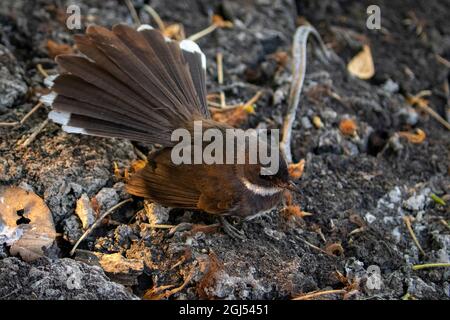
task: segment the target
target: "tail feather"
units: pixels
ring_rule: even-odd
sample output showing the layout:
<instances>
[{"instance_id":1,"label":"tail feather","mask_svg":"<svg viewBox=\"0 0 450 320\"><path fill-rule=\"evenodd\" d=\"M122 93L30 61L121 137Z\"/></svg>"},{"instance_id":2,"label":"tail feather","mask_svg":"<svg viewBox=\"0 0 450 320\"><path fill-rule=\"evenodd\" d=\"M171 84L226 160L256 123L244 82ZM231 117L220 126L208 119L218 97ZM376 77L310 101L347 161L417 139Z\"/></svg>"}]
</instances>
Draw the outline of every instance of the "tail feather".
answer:
<instances>
[{"instance_id":1,"label":"tail feather","mask_svg":"<svg viewBox=\"0 0 450 320\"><path fill-rule=\"evenodd\" d=\"M62 125L66 131L109 137L118 137L167 146L174 144L170 141L171 131L186 123L202 117L209 118L206 102L205 73L203 67L203 57L201 52L192 52L181 49L178 43L166 40L158 31L145 28L140 32L123 25L117 25L111 31L101 27L93 26L88 28L86 35L76 36L75 41L79 50L85 56L63 55L58 57L57 62L67 73L48 81L57 95L52 94L42 99L53 106L54 110L49 117Z\"/></svg>"}]
</instances>

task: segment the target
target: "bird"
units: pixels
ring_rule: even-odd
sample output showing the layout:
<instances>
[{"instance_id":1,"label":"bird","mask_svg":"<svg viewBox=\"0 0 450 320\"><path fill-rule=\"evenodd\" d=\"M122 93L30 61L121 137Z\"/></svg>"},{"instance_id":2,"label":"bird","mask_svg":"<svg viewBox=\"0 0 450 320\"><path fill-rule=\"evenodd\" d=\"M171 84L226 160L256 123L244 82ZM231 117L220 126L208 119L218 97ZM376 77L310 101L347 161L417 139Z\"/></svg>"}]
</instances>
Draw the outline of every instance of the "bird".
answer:
<instances>
[{"instance_id":1,"label":"bird","mask_svg":"<svg viewBox=\"0 0 450 320\"><path fill-rule=\"evenodd\" d=\"M62 72L45 80L52 92L42 97L40 101L53 108L47 117L61 126L65 132L103 137L120 138L160 147L149 154L147 166L132 175L125 188L132 195L144 198L166 207L201 211L218 216L226 232L234 238L244 239L243 231L235 228L225 217L249 219L271 210L281 203L284 190L298 190L289 176L287 163L279 150L278 171L269 175L261 173L262 163L204 164L177 164L172 161L172 153L175 143L171 137L174 130L182 128L193 134L194 123L200 121L204 130L213 128L223 133L232 126L212 120L208 107L206 93L206 57L196 43L190 40L176 41L167 38L159 31L148 25L143 25L136 29L124 24L117 24L110 29L95 25L89 26L84 34L74 35L74 41L80 53L63 54L55 58Z\"/></svg>"}]
</instances>

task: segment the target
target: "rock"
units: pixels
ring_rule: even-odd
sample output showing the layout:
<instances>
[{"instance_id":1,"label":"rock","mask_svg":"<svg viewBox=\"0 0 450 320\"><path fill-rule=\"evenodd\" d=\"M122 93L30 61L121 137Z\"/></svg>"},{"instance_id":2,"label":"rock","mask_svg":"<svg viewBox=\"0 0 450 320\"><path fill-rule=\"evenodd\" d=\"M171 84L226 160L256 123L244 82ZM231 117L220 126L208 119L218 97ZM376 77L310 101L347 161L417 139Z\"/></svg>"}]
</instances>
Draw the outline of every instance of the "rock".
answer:
<instances>
[{"instance_id":1,"label":"rock","mask_svg":"<svg viewBox=\"0 0 450 320\"><path fill-rule=\"evenodd\" d=\"M408 279L407 280L407 293L411 294L414 297L419 299L423 299L425 298L429 299L433 296L437 295L437 292L434 284L432 283L428 284L423 280L416 276L414 276Z\"/></svg>"},{"instance_id":2,"label":"rock","mask_svg":"<svg viewBox=\"0 0 450 320\"><path fill-rule=\"evenodd\" d=\"M99 262L101 266L107 275L114 281L126 286L132 286L137 284L137 278L143 273L144 265L143 260L133 259L128 259L124 257L119 253L112 254L96 254L99 258Z\"/></svg>"},{"instance_id":3,"label":"rock","mask_svg":"<svg viewBox=\"0 0 450 320\"><path fill-rule=\"evenodd\" d=\"M18 65L17 61L10 51L4 46L0 44L0 114L4 112L9 108L10 108L21 98L27 93L28 89L27 85L23 78L24 72L22 68Z\"/></svg>"},{"instance_id":4,"label":"rock","mask_svg":"<svg viewBox=\"0 0 450 320\"><path fill-rule=\"evenodd\" d=\"M120 198L118 193L116 189L112 188L103 188L96 194L95 199L97 202L99 210L102 213L109 209L115 205L120 201Z\"/></svg>"},{"instance_id":5,"label":"rock","mask_svg":"<svg viewBox=\"0 0 450 320\"><path fill-rule=\"evenodd\" d=\"M387 79L385 83L382 85L382 89L387 92L391 94L398 92L399 88L399 84L395 82L391 79Z\"/></svg>"},{"instance_id":6,"label":"rock","mask_svg":"<svg viewBox=\"0 0 450 320\"><path fill-rule=\"evenodd\" d=\"M90 266L84 263L69 259L64 259L52 261L48 259L41 259L29 264L22 261L16 258L7 258L0 261L0 299L23 300L52 300L56 299L69 300L96 300L113 299L117 300L136 299L138 298L129 292L121 285L113 282L108 279L100 267Z\"/></svg>"},{"instance_id":7,"label":"rock","mask_svg":"<svg viewBox=\"0 0 450 320\"><path fill-rule=\"evenodd\" d=\"M301 118L301 124L304 129L308 130L312 128L312 124L308 117L307 118L306 116Z\"/></svg>"},{"instance_id":8,"label":"rock","mask_svg":"<svg viewBox=\"0 0 450 320\"><path fill-rule=\"evenodd\" d=\"M150 225L163 224L164 224L168 221L169 217L169 209L161 206L158 204L145 201L145 212L148 219Z\"/></svg>"},{"instance_id":9,"label":"rock","mask_svg":"<svg viewBox=\"0 0 450 320\"><path fill-rule=\"evenodd\" d=\"M424 209L426 204L430 201L428 197L429 192L430 194L430 189L427 188L422 190L419 194L416 194L412 196L403 202L403 207L406 209L413 211L419 211Z\"/></svg>"},{"instance_id":10,"label":"rock","mask_svg":"<svg viewBox=\"0 0 450 320\"><path fill-rule=\"evenodd\" d=\"M94 210L92 207L91 202L87 194L83 194L78 200L76 205L76 209L75 212L81 221L84 230L87 230L95 221L95 217L96 215Z\"/></svg>"},{"instance_id":11,"label":"rock","mask_svg":"<svg viewBox=\"0 0 450 320\"><path fill-rule=\"evenodd\" d=\"M82 224L79 218L75 215L71 215L71 216L65 219L63 224L64 234L64 238L72 244L75 244L78 239L82 236L83 232L82 228Z\"/></svg>"}]
</instances>

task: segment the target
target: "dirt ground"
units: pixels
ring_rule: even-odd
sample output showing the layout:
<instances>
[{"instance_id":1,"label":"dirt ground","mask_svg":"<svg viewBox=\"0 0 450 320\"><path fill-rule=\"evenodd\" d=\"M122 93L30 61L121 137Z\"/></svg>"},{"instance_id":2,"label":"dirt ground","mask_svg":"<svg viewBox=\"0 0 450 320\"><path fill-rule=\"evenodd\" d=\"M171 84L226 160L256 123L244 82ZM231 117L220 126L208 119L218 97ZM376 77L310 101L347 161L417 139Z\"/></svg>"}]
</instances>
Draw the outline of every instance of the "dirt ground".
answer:
<instances>
[{"instance_id":1,"label":"dirt ground","mask_svg":"<svg viewBox=\"0 0 450 320\"><path fill-rule=\"evenodd\" d=\"M261 89L263 94L256 104L256 110L241 127L279 128L286 110L291 78L290 61L281 64L276 58L290 52L293 35L298 24L309 23L318 29L325 42L345 64L324 64L312 54L308 55L306 79L294 127L292 148L295 161L306 160L305 171L299 182L301 192L293 201L312 216L290 219L282 214L282 207L267 215L241 224L247 239L240 243L222 232L202 227L218 221L204 213L156 208L152 216L144 209L143 199L137 199L118 210L83 242L75 256L69 258L69 250L83 232L81 221L75 213L76 202L84 195L95 200L100 214L127 197L123 180L114 175L114 162L122 172L138 158L132 142L65 134L57 125L49 123L28 148L19 148L20 138L28 136L46 117L49 110L43 107L21 127L0 127L0 185L16 185L32 190L42 197L51 210L60 238L51 256L28 264L11 255L6 245L0 245L0 299L75 299L142 298L147 291L146 298L195 299L288 299L317 290L345 289L346 293L322 296L327 299L450 299L450 268L413 269L412 265L439 262L448 263L450 255L450 193L449 130L416 106L412 106L407 98L424 90L430 90L429 106L448 121L450 116L448 87L450 51L450 1L346 1L230 0L218 1L196 0L172 1L155 0L149 2L166 23L182 23L187 36L207 27L212 14L219 14L235 24L232 29L219 29L198 41L208 58L208 92L224 91L229 104L245 102ZM50 72L58 72L49 54L46 41L73 44L71 36L77 32L65 29L65 8L73 2L80 5L84 25L94 23L109 26L119 23L133 24L130 12L121 0L96 1L2 0L0 6L0 122L17 121L33 107L44 87L43 78L36 67L39 63ZM376 73L371 80L359 80L347 72L345 65L366 44L372 49ZM381 9L381 30L366 29L366 7L376 3ZM338 126L342 119L352 119L358 126L357 134L350 137L342 134ZM413 143L397 133L422 129L427 136L422 143ZM216 55L220 51L224 58L224 85L217 84ZM130 268L126 271L98 261L113 256ZM421 254L405 224L405 217L413 217L412 228L425 254ZM142 7L148 1L136 0L135 5L143 23L153 23ZM150 222L180 226L177 231L149 228ZM432 193L447 201L442 206L431 198ZM317 115L323 124L319 129L314 123ZM137 145L145 152L147 146Z\"/></svg>"}]
</instances>

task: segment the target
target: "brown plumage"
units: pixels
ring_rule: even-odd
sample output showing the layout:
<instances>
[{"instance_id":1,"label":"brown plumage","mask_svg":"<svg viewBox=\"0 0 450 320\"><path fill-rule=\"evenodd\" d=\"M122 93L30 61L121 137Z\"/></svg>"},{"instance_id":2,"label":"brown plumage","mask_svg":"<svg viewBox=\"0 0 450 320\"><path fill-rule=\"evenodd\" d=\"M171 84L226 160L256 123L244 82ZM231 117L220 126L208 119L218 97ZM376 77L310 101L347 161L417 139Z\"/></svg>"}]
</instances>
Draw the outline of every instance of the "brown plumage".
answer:
<instances>
[{"instance_id":1,"label":"brown plumage","mask_svg":"<svg viewBox=\"0 0 450 320\"><path fill-rule=\"evenodd\" d=\"M152 155L148 165L132 177L126 189L133 195L148 198L165 206L203 210L210 213L248 217L276 206L280 201L283 188L287 186L288 181L287 166L280 156L280 170L275 176L259 176L260 165L186 165L174 165L171 160L171 148L175 144L170 138L174 129L185 128L192 132L194 120L202 120L204 129L217 128L222 131L230 127L212 120L207 107L204 56L194 43L167 41L160 32L146 28L140 32L123 25L117 25L111 30L96 26L89 27L85 35L75 35L75 42L82 55L61 55L55 60L66 72L55 79L53 89L56 94L44 98L55 110L48 116L69 132L108 137L115 137L162 145L163 149Z\"/></svg>"}]
</instances>

